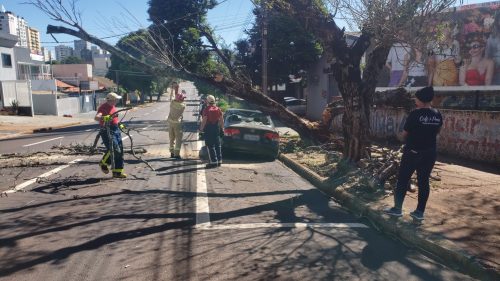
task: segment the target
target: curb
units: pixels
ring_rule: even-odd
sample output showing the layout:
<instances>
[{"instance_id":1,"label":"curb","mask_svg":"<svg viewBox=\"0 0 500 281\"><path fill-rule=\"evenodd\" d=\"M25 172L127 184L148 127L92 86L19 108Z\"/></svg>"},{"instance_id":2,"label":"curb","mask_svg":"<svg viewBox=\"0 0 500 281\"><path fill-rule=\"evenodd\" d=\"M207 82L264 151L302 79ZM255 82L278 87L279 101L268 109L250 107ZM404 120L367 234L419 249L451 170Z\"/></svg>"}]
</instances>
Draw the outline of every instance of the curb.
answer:
<instances>
[{"instance_id":1,"label":"curb","mask_svg":"<svg viewBox=\"0 0 500 281\"><path fill-rule=\"evenodd\" d=\"M34 129L33 128L32 133L36 133L52 131L52 130L64 128L70 127L82 124L82 122L73 122L75 123L70 123L62 125L50 127L45 127ZM28 130L27 132L29 132Z\"/></svg>"},{"instance_id":2,"label":"curb","mask_svg":"<svg viewBox=\"0 0 500 281\"><path fill-rule=\"evenodd\" d=\"M366 218L384 233L391 235L419 250L425 254L430 255L434 258L438 258L440 262L460 272L482 280L500 280L500 272L493 268L488 268L482 265L476 258L457 246L451 241L423 231L417 231L415 226L402 220L393 220L384 218L380 211L371 208L370 204L358 198L339 188L332 191L328 189L329 185L326 178L321 177L313 171L305 167L286 156L280 153L278 159L291 169L330 196L334 198L343 206L356 215Z\"/></svg>"}]
</instances>

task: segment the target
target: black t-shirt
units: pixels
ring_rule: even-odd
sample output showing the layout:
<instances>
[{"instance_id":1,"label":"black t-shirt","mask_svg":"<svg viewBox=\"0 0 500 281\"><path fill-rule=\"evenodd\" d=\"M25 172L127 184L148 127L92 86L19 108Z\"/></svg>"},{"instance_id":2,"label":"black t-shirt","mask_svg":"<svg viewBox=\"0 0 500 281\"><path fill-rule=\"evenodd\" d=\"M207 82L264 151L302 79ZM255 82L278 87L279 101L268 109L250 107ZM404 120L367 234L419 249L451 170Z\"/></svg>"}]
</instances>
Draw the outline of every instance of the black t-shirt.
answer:
<instances>
[{"instance_id":1,"label":"black t-shirt","mask_svg":"<svg viewBox=\"0 0 500 281\"><path fill-rule=\"evenodd\" d=\"M437 109L429 108L420 108L411 112L406 120L404 127L404 130L408 132L406 143L406 148L414 150L424 150L433 148L436 149L436 137L443 123L442 115Z\"/></svg>"}]
</instances>

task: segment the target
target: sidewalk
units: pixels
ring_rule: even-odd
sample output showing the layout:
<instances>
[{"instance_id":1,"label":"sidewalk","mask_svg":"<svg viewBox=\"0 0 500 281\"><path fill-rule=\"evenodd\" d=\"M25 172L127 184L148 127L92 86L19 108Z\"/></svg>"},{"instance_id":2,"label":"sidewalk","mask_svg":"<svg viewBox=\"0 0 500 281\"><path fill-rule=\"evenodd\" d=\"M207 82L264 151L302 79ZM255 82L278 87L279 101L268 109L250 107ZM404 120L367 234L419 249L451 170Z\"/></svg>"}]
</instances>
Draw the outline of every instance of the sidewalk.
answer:
<instances>
[{"instance_id":1,"label":"sidewalk","mask_svg":"<svg viewBox=\"0 0 500 281\"><path fill-rule=\"evenodd\" d=\"M395 237L411 247L417 248L435 257L440 261L457 270L482 280L500 280L500 171L492 171L488 172L449 163L442 160L437 162L433 172L433 180L431 180L431 192L427 206L426 217L422 224L415 223L408 215L417 205L417 193L408 193L404 205L404 218L395 219L383 214L383 208L393 205L393 196L382 192L375 192L361 182L356 180L357 174L352 174L344 180L338 179L334 182L327 178L320 176L306 166L311 162L307 155L298 155L294 153L280 154L280 159L291 168L337 200L345 207L355 214L366 219L382 232Z\"/></svg>"},{"instance_id":2,"label":"sidewalk","mask_svg":"<svg viewBox=\"0 0 500 281\"><path fill-rule=\"evenodd\" d=\"M0 115L0 140L3 139L13 138L25 134L29 134L38 131L49 131L55 129L84 124L95 123L94 118L96 111L79 114L72 117L67 117L47 115L35 115L34 117L26 116L22 116Z\"/></svg>"}]
</instances>

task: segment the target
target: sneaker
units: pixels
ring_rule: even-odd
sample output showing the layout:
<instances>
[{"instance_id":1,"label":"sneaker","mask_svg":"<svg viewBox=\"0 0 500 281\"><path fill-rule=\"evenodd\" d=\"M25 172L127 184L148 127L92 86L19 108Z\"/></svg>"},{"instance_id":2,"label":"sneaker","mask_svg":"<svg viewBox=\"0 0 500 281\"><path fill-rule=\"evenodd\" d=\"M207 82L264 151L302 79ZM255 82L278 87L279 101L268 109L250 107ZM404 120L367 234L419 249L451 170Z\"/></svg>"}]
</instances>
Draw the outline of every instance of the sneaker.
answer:
<instances>
[{"instance_id":1,"label":"sneaker","mask_svg":"<svg viewBox=\"0 0 500 281\"><path fill-rule=\"evenodd\" d=\"M170 158L175 158L175 154L172 152L171 151Z\"/></svg>"},{"instance_id":2,"label":"sneaker","mask_svg":"<svg viewBox=\"0 0 500 281\"><path fill-rule=\"evenodd\" d=\"M205 167L208 169L214 168L218 166L217 163L209 163L208 165L207 163Z\"/></svg>"},{"instance_id":3,"label":"sneaker","mask_svg":"<svg viewBox=\"0 0 500 281\"><path fill-rule=\"evenodd\" d=\"M389 215L392 216L397 217L401 217L402 215L402 210L400 209L398 209L394 207L390 208L388 208L384 210L384 213Z\"/></svg>"},{"instance_id":4,"label":"sneaker","mask_svg":"<svg viewBox=\"0 0 500 281\"><path fill-rule=\"evenodd\" d=\"M412 212L410 212L410 216L414 219L420 221L424 220L424 214L420 211L416 210Z\"/></svg>"},{"instance_id":5,"label":"sneaker","mask_svg":"<svg viewBox=\"0 0 500 281\"><path fill-rule=\"evenodd\" d=\"M125 173L121 172L113 172L113 178L127 178L127 175Z\"/></svg>"},{"instance_id":6,"label":"sneaker","mask_svg":"<svg viewBox=\"0 0 500 281\"><path fill-rule=\"evenodd\" d=\"M108 174L109 173L109 169L107 164L101 163L99 165L101 170L104 174Z\"/></svg>"},{"instance_id":7,"label":"sneaker","mask_svg":"<svg viewBox=\"0 0 500 281\"><path fill-rule=\"evenodd\" d=\"M173 158L179 160L181 160L182 159L180 155L176 155L178 156L174 156Z\"/></svg>"}]
</instances>

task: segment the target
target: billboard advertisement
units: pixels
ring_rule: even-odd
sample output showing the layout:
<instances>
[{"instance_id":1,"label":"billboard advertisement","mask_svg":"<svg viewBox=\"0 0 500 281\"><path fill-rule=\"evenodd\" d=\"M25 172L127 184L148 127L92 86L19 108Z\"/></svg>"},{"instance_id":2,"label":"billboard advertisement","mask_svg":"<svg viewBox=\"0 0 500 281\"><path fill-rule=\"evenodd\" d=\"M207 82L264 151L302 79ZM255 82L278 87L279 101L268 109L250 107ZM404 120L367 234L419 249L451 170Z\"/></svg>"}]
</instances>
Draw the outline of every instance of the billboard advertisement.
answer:
<instances>
[{"instance_id":1,"label":"billboard advertisement","mask_svg":"<svg viewBox=\"0 0 500 281\"><path fill-rule=\"evenodd\" d=\"M500 86L500 1L470 5L466 5L451 9L451 11L444 14L443 19L429 23L429 31L439 36L432 42L428 42L424 48L416 48L402 44L395 44L390 50L386 64L387 68L387 77L381 79L380 87L410 87L435 86L440 87L455 86Z\"/></svg>"}]
</instances>

